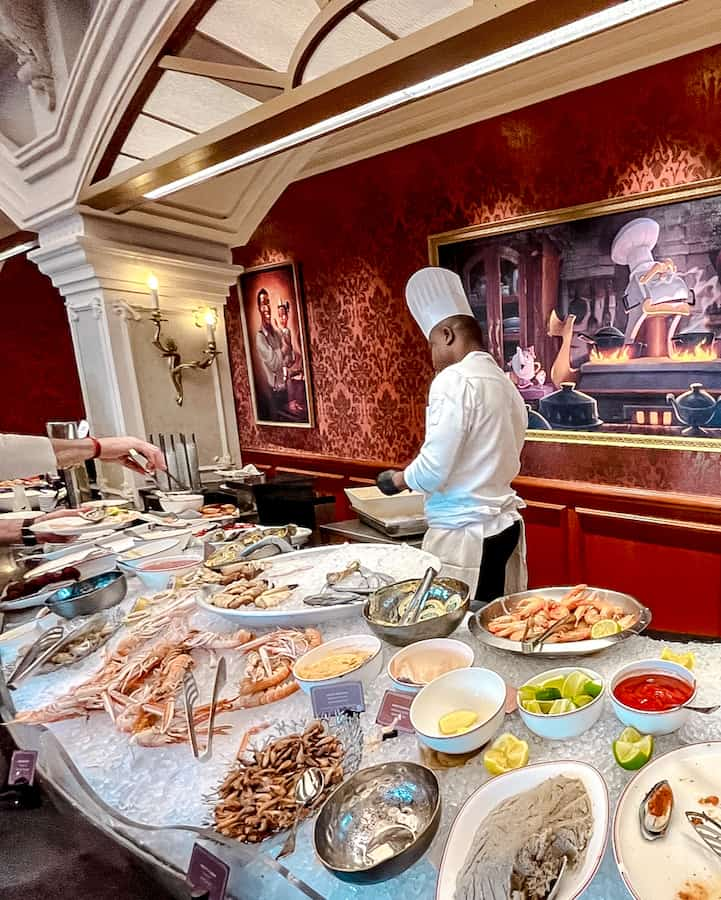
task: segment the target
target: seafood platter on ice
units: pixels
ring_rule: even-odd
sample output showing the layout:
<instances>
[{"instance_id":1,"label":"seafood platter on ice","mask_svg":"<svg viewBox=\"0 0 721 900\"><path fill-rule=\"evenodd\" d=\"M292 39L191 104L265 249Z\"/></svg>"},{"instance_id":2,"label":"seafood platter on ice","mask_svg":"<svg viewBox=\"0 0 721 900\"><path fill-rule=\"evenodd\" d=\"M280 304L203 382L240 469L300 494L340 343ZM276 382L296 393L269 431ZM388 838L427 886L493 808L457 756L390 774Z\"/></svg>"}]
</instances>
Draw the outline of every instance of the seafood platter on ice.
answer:
<instances>
[{"instance_id":1,"label":"seafood platter on ice","mask_svg":"<svg viewBox=\"0 0 721 900\"><path fill-rule=\"evenodd\" d=\"M400 895L442 900L623 900L721 899L721 754L716 711L721 700L721 667L711 644L666 644L644 635L651 612L627 594L588 585L541 588L502 598L472 612L467 585L446 576L436 556L400 543L300 547L310 536L293 525L265 528L236 523L230 510L201 510L193 520L170 515L137 524L137 516L124 515L109 532L81 529L70 544L35 554L4 592L2 603L9 620L0 638L2 719L21 747L39 750L39 773L112 834L155 866L178 896L188 896L184 878L193 844L199 842L230 865L227 897L392 899Z\"/></svg>"}]
</instances>

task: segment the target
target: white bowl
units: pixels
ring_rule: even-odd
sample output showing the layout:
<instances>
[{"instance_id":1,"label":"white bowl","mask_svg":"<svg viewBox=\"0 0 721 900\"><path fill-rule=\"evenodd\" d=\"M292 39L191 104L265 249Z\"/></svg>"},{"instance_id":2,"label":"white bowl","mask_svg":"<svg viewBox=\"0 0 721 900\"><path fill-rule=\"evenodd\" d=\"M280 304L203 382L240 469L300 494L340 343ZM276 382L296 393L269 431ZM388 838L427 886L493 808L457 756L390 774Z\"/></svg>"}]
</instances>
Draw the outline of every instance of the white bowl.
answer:
<instances>
[{"instance_id":1,"label":"white bowl","mask_svg":"<svg viewBox=\"0 0 721 900\"><path fill-rule=\"evenodd\" d=\"M178 514L190 510L199 511L204 503L204 498L202 494L179 494L159 494L159 501L162 509L166 512Z\"/></svg>"},{"instance_id":2,"label":"white bowl","mask_svg":"<svg viewBox=\"0 0 721 900\"><path fill-rule=\"evenodd\" d=\"M603 678L597 673L585 667L574 666L572 667L561 667L545 671L527 681L524 685L535 684L560 675L565 676L575 671L580 671L587 675L589 679L601 683L602 691L590 704L565 713L551 715L528 712L522 706L518 697L518 710L522 720L528 729L542 738L553 740L568 740L579 736L597 723L603 711L603 700L606 690Z\"/></svg>"},{"instance_id":3,"label":"white bowl","mask_svg":"<svg viewBox=\"0 0 721 900\"><path fill-rule=\"evenodd\" d=\"M692 672L675 662L657 659L647 659L631 663L618 670L612 678L610 686L610 695L613 708L618 719L625 725L636 728L641 734L662 735L677 731L685 724L692 712L684 706L665 711L643 711L632 708L622 703L615 697L614 689L621 681L630 676L651 673L663 673L682 679L691 685L693 692L687 703L692 703L696 695L697 689L696 679Z\"/></svg>"},{"instance_id":4,"label":"white bowl","mask_svg":"<svg viewBox=\"0 0 721 900\"><path fill-rule=\"evenodd\" d=\"M134 574L138 576L144 585L152 591L161 591L166 589L172 578L187 574L203 562L200 557L176 556L159 559L142 560L134 569ZM162 562L165 567L146 569L147 566L157 566Z\"/></svg>"},{"instance_id":5,"label":"white bowl","mask_svg":"<svg viewBox=\"0 0 721 900\"><path fill-rule=\"evenodd\" d=\"M471 647L461 641L449 638L435 638L414 643L403 648L393 655L388 664L387 673L395 689L405 692L417 693L428 683L446 672L462 668L468 668L473 665L474 653ZM430 666L436 665L440 668L449 657L455 658L458 663L453 669L449 666L428 680L420 682L412 682L401 680L397 676L400 666L404 663L422 659Z\"/></svg>"},{"instance_id":6,"label":"white bowl","mask_svg":"<svg viewBox=\"0 0 721 900\"><path fill-rule=\"evenodd\" d=\"M14 490L0 492L0 512L12 512L14 503ZM40 490L25 488L25 495L31 508L37 510L39 507L39 502L41 494Z\"/></svg>"},{"instance_id":7,"label":"white bowl","mask_svg":"<svg viewBox=\"0 0 721 900\"><path fill-rule=\"evenodd\" d=\"M118 555L118 563L120 567L133 571L143 562L153 558L160 558L178 556L186 548L190 534L177 538L168 538L144 542Z\"/></svg>"},{"instance_id":8,"label":"white bowl","mask_svg":"<svg viewBox=\"0 0 721 900\"><path fill-rule=\"evenodd\" d=\"M433 749L448 754L461 754L475 751L491 740L501 726L505 715L506 693L506 684L498 674L488 669L471 667L448 672L426 685L415 697L410 708L410 719L420 742ZM479 723L465 733L458 735L443 735L438 728L439 719L447 713L464 709L474 711L480 715Z\"/></svg>"},{"instance_id":9,"label":"white bowl","mask_svg":"<svg viewBox=\"0 0 721 900\"><path fill-rule=\"evenodd\" d=\"M297 660L293 667L293 675L303 691L308 694L312 688L321 685L329 685L347 681L360 681L367 686L379 676L383 666L382 642L373 635L364 634L362 635L349 635L329 641L309 651ZM297 671L310 664L316 663L337 652L352 649L370 652L371 656L363 663L337 676L313 679L300 677Z\"/></svg>"}]
</instances>

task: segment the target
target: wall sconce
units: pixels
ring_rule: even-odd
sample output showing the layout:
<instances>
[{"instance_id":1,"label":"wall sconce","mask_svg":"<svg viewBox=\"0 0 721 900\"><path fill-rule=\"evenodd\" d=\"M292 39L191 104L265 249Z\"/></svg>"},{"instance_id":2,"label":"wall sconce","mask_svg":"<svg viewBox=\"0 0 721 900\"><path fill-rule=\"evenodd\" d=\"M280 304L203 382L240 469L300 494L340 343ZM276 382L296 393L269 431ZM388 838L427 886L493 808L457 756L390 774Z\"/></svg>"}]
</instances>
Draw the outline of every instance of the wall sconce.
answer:
<instances>
[{"instance_id":1,"label":"wall sconce","mask_svg":"<svg viewBox=\"0 0 721 900\"><path fill-rule=\"evenodd\" d=\"M158 291L158 280L154 275L150 275L147 282L150 292L152 311L149 318L155 327L155 331L152 343L161 353L163 357L168 359L169 373L176 391L176 403L181 407L183 402L183 395L182 372L187 369L205 370L210 367L219 354L215 341L215 330L218 320L217 313L214 309L207 307L193 311L195 325L199 327L206 326L207 346L203 351L203 358L187 363L181 363L181 356L178 350L177 343L171 338L161 339L162 323L169 321L161 316Z\"/></svg>"}]
</instances>

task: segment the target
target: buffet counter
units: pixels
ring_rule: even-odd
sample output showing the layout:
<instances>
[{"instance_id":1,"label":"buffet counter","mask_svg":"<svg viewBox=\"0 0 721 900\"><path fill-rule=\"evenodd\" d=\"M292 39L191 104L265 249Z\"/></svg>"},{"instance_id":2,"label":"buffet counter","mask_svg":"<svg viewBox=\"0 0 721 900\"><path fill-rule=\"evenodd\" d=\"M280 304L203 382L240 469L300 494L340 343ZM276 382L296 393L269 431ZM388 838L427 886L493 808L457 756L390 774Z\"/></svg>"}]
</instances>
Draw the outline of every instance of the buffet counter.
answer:
<instances>
[{"instance_id":1,"label":"buffet counter","mask_svg":"<svg viewBox=\"0 0 721 900\"><path fill-rule=\"evenodd\" d=\"M194 758L187 742L141 746L117 728L103 710L47 724L47 728L24 724L9 726L18 746L38 749L41 772L51 784L100 827L157 867L166 883L172 883L183 897L182 881L197 834L172 828L181 825L200 827L210 824L217 788L232 765L243 735L252 728L251 746L302 726L313 718L308 695L298 691L275 703L219 715L217 723L230 726L226 733L216 735L211 759L203 763ZM286 835L277 835L258 844L219 845L206 840L204 845L232 866L227 896L238 899L262 895L265 900L311 896L339 900L345 898L388 900L401 896L433 899L440 866L452 822L471 793L490 780L481 753L452 765L448 757L431 760L413 734L404 733L379 743L374 722L385 691L392 686L385 666L397 648L384 645L382 673L365 687L366 712L359 718L364 738L361 767L401 760L435 764L441 795L441 824L427 852L406 871L380 884L361 885L342 882L321 865L313 850L313 821L304 821L299 827L296 851L278 866L274 858ZM580 737L562 742L543 740L527 731L516 711L507 715L499 731L511 732L529 743L531 765L546 761L573 760L592 762L609 787L611 817L620 794L632 775L617 766L611 747L621 728L607 699L598 724ZM77 664L25 680L12 694L11 700L17 710L37 709L87 680L99 666L98 652ZM477 643L464 622L452 635L474 651L475 664L497 672L508 684L518 686L554 664L546 659L512 654ZM591 657L593 669L607 680L626 662L660 656L662 643L637 635ZM697 701L705 703L721 681L721 666L715 646L701 643L670 644L675 652L694 651L701 691ZM586 900L620 900L629 895L619 874L609 842L602 863L583 895ZM657 738L654 758L678 746L710 740L719 733L716 717L693 715L679 732ZM369 629L357 610L336 619L317 623L325 642L344 635L368 633ZM239 649L222 653L228 668L226 696L241 677L243 663ZM195 625L223 633L234 630L232 624L204 611ZM201 698L209 696L210 667L199 663L194 670ZM121 609L127 613L142 592L136 578L129 578L130 589ZM3 718L11 718L10 695L3 690ZM584 664L581 658L563 664ZM409 559L418 551L408 548Z\"/></svg>"}]
</instances>

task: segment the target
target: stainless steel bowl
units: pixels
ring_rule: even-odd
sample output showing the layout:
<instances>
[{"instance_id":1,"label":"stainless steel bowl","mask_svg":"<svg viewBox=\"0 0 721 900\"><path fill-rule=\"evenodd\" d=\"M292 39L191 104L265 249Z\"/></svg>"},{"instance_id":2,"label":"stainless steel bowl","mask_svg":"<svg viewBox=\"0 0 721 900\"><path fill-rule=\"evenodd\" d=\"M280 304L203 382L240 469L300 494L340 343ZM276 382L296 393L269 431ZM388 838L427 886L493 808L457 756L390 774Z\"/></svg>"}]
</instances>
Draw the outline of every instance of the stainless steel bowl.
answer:
<instances>
[{"instance_id":1,"label":"stainless steel bowl","mask_svg":"<svg viewBox=\"0 0 721 900\"><path fill-rule=\"evenodd\" d=\"M441 806L439 785L436 777L430 769L412 762L390 762L360 770L336 789L322 806L314 827L314 841L316 852L324 866L340 879L358 883L371 883L383 881L399 874L419 859L428 848L438 828Z\"/></svg>"},{"instance_id":2,"label":"stainless steel bowl","mask_svg":"<svg viewBox=\"0 0 721 900\"><path fill-rule=\"evenodd\" d=\"M592 639L561 644L555 643L545 644L533 651L534 655L550 658L559 658L597 653L619 641L640 633L649 625L652 617L651 611L627 594L612 590L592 587L591 590L595 591L609 604L620 606L630 614L636 615L636 620L632 626L616 635L600 639ZM511 614L520 601L529 597L540 597L552 599L561 599L572 588L567 586L541 588L520 592L503 597L489 603L470 618L468 625L470 631L482 644L516 653L523 653L522 642L496 636L488 630L488 623L497 616Z\"/></svg>"},{"instance_id":3,"label":"stainless steel bowl","mask_svg":"<svg viewBox=\"0 0 721 900\"><path fill-rule=\"evenodd\" d=\"M446 637L452 633L462 621L470 606L469 586L463 582L455 579L441 577L434 580L434 587L439 585L448 590L449 594L458 593L463 601L459 608L440 616L410 625L392 625L396 608L399 602L417 589L422 579L414 579L398 582L375 591L363 605L363 615L371 630L379 637L395 646L404 646L424 639Z\"/></svg>"},{"instance_id":4,"label":"stainless steel bowl","mask_svg":"<svg viewBox=\"0 0 721 900\"><path fill-rule=\"evenodd\" d=\"M116 571L106 572L61 588L45 601L48 608L62 617L69 619L79 616L90 615L117 605L124 599L127 591L127 582L124 573Z\"/></svg>"}]
</instances>

